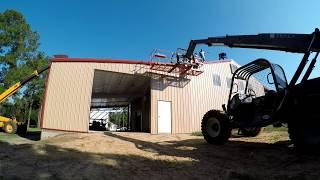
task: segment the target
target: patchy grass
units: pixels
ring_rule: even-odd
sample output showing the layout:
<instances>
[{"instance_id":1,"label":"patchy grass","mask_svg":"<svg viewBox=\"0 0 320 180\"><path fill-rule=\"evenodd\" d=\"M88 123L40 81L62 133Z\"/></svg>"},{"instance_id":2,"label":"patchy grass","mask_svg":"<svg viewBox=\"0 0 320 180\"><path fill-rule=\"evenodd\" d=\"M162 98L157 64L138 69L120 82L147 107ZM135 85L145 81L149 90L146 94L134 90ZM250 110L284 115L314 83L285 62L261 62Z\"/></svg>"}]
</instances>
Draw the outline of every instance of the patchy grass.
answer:
<instances>
[{"instance_id":1,"label":"patchy grass","mask_svg":"<svg viewBox=\"0 0 320 180\"><path fill-rule=\"evenodd\" d=\"M6 142L17 139L18 137L18 135L14 134L9 134L2 132L0 132L0 141L2 142Z\"/></svg>"},{"instance_id":2,"label":"patchy grass","mask_svg":"<svg viewBox=\"0 0 320 180\"><path fill-rule=\"evenodd\" d=\"M278 130L279 134L275 134L275 132L270 138L271 142L277 142L281 140L285 137L286 137L286 134L282 133L279 131Z\"/></svg>"},{"instance_id":3,"label":"patchy grass","mask_svg":"<svg viewBox=\"0 0 320 180\"><path fill-rule=\"evenodd\" d=\"M288 130L288 128L286 127L273 127L273 125L270 125L268 126L264 128L263 127L263 132L269 133L276 132L287 132ZM191 135L194 136L203 136L201 131L195 131L197 132L192 132ZM238 131L238 129L234 129L233 132L233 133L237 133Z\"/></svg>"},{"instance_id":4,"label":"patchy grass","mask_svg":"<svg viewBox=\"0 0 320 180\"><path fill-rule=\"evenodd\" d=\"M25 142L27 140L31 140L36 141L40 140L41 136L41 129L39 128L28 128L26 133L10 134L6 133L2 131L0 131L0 142L4 142L15 143ZM1 180L1 176L0 178Z\"/></svg>"},{"instance_id":5,"label":"patchy grass","mask_svg":"<svg viewBox=\"0 0 320 180\"><path fill-rule=\"evenodd\" d=\"M194 136L203 136L202 132L200 131L195 131L197 132L192 132L191 135Z\"/></svg>"},{"instance_id":6,"label":"patchy grass","mask_svg":"<svg viewBox=\"0 0 320 180\"><path fill-rule=\"evenodd\" d=\"M29 128L28 127L27 132L38 133L42 132L41 131L41 129L39 128Z\"/></svg>"},{"instance_id":7,"label":"patchy grass","mask_svg":"<svg viewBox=\"0 0 320 180\"><path fill-rule=\"evenodd\" d=\"M288 128L286 127L274 127L271 125L268 126L263 129L263 132L268 132L266 133L275 132L287 132L288 130Z\"/></svg>"}]
</instances>

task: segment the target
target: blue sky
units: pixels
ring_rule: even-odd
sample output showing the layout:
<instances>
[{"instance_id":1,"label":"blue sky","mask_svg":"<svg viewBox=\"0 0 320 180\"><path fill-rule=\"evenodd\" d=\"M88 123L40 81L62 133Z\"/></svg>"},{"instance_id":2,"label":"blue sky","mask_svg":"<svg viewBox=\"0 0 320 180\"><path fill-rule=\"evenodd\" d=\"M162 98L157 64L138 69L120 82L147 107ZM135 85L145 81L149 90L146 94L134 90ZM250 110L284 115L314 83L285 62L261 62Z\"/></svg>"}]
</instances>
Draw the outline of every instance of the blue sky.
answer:
<instances>
[{"instance_id":1,"label":"blue sky","mask_svg":"<svg viewBox=\"0 0 320 180\"><path fill-rule=\"evenodd\" d=\"M135 0L110 0L106 1L98 0L57 0L53 1L45 0L1 0L0 5L1 12L7 9L15 9L22 12L34 30L40 34L41 50L50 56L57 54L67 54L71 57L82 57L148 60L150 52L155 48L173 51L177 48L187 48L190 39L196 39L229 34L254 34L266 32L311 33L315 27L320 27L320 0L303 1L295 0L267 0L263 1L249 0L193 0ZM226 52L228 57L234 59L240 64L245 64L255 59L263 57L283 66L290 80L302 56L298 54L271 51L223 48L209 48L202 46L208 53L208 58L216 60L219 52ZM318 65L313 76L319 75Z\"/></svg>"}]
</instances>

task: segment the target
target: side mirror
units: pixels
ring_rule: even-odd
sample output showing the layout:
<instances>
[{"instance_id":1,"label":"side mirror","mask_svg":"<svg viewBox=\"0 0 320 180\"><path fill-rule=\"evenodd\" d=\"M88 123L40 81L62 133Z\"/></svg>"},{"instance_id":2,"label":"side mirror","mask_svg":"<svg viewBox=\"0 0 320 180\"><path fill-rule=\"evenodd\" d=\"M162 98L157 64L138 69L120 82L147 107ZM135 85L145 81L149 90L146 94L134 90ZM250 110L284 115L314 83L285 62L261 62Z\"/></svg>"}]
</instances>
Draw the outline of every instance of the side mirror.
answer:
<instances>
[{"instance_id":1,"label":"side mirror","mask_svg":"<svg viewBox=\"0 0 320 180\"><path fill-rule=\"evenodd\" d=\"M271 73L270 72L267 76L267 80L269 84L274 84L273 78Z\"/></svg>"}]
</instances>

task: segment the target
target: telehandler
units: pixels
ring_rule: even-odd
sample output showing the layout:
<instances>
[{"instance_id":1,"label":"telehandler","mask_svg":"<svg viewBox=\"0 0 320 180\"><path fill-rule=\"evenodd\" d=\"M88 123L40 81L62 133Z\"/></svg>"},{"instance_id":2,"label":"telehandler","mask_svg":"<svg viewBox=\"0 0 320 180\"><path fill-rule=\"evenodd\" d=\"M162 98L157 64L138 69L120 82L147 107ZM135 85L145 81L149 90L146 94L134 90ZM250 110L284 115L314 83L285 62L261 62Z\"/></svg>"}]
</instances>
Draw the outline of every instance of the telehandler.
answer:
<instances>
[{"instance_id":1,"label":"telehandler","mask_svg":"<svg viewBox=\"0 0 320 180\"><path fill-rule=\"evenodd\" d=\"M39 70L35 70L31 75L20 81L15 84L9 88L1 94L0 95L0 103L2 103L7 99L13 95L22 87L27 83L37 77L42 73L48 69L49 69L50 66L47 66ZM20 125L20 122L17 121L16 117L11 118L0 116L0 128L2 128L6 133L13 134L17 132L18 125Z\"/></svg>"},{"instance_id":2,"label":"telehandler","mask_svg":"<svg viewBox=\"0 0 320 180\"><path fill-rule=\"evenodd\" d=\"M320 102L320 77L309 79L311 73L315 65L320 49L320 34L317 28L312 34L290 34L268 33L253 35L242 35L214 37L210 37L206 39L191 40L186 53L184 57L186 61L194 58L193 53L197 45L202 44L210 46L217 46L222 45L230 47L273 50L304 54L300 63L290 82L288 84L284 71L279 65L271 63L266 59L261 58L247 64L235 70L233 74L227 103L222 105L223 111L214 109L207 112L203 117L201 127L204 138L208 143L215 144L225 144L231 135L231 129L239 129L245 136L255 136L259 133L261 128L269 125L280 126L287 123L290 138L296 148L303 148L320 146L320 116L318 103ZM242 81L245 85L244 91L239 91L238 84ZM314 55L306 70L302 73L308 63L308 59L313 53Z\"/></svg>"}]
</instances>

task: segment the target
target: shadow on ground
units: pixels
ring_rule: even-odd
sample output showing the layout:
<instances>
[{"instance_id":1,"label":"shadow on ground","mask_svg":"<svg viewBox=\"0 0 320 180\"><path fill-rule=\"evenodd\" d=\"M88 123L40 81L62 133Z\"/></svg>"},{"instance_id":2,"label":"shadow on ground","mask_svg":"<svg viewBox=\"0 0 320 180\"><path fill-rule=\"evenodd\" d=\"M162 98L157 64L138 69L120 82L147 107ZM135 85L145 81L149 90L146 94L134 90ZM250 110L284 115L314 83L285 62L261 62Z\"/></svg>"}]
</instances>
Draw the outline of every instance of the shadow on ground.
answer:
<instances>
[{"instance_id":1,"label":"shadow on ground","mask_svg":"<svg viewBox=\"0 0 320 180\"><path fill-rule=\"evenodd\" d=\"M27 127L24 123L24 125L20 125L19 124L18 129L16 134L21 137L25 138L29 140L35 141L39 141L41 138L41 132L40 128L38 131L29 131L28 132Z\"/></svg>"},{"instance_id":2,"label":"shadow on ground","mask_svg":"<svg viewBox=\"0 0 320 180\"><path fill-rule=\"evenodd\" d=\"M36 141L40 141L41 139L41 132L29 132L25 133L19 133L18 135L21 137L25 138L29 140Z\"/></svg>"},{"instance_id":3,"label":"shadow on ground","mask_svg":"<svg viewBox=\"0 0 320 180\"><path fill-rule=\"evenodd\" d=\"M288 143L286 141L273 144L244 142L240 141L233 141L223 146L219 146L209 145L199 138L194 139L154 142L149 142L145 140L141 140L112 133L105 133L105 138L115 138L135 146L142 154L95 153L72 149L65 148L42 141L37 143L16 145L0 142L0 179L179 179L270 179L318 179L320 172L318 172L320 165L318 156L309 156L299 157L291 150L287 147ZM143 155L145 151L150 155Z\"/></svg>"},{"instance_id":4,"label":"shadow on ground","mask_svg":"<svg viewBox=\"0 0 320 180\"><path fill-rule=\"evenodd\" d=\"M194 139L179 141L167 141L164 143L155 143L127 137L111 133L105 133L105 135L117 138L134 143L136 147L144 151L149 151L156 152L160 155L180 157L186 157L197 160L196 161L190 171L194 174L201 174L210 177L232 179L288 179L295 178L299 179L310 178L318 179L320 173L317 169L320 165L319 159L320 161L319 155L298 155L293 148L289 148L290 142L288 141L280 141L274 144L264 143L259 143L247 142L239 140L235 140L231 141L225 145L209 145L201 139Z\"/></svg>"}]
</instances>

